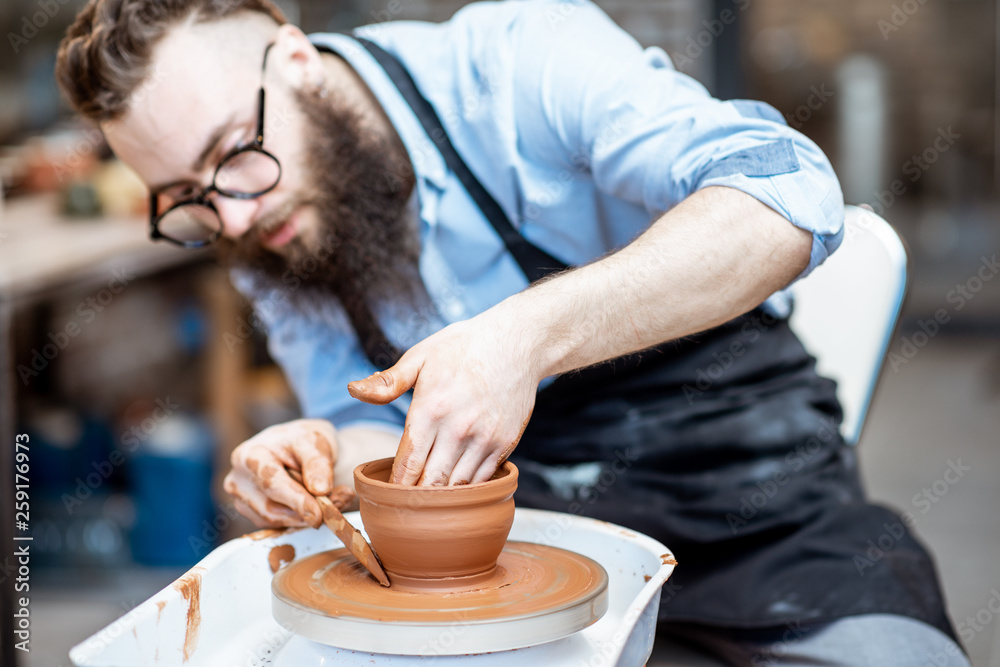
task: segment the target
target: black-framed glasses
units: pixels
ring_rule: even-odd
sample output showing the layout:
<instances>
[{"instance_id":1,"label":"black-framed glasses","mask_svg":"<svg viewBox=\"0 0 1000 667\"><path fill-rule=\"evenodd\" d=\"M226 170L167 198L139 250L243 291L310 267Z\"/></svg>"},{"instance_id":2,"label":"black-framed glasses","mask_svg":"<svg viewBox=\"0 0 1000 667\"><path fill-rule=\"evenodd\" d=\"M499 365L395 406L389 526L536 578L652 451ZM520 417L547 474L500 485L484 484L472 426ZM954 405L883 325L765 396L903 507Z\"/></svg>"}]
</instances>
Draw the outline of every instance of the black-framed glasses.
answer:
<instances>
[{"instance_id":1,"label":"black-framed glasses","mask_svg":"<svg viewBox=\"0 0 1000 667\"><path fill-rule=\"evenodd\" d=\"M254 199L275 188L281 178L281 167L277 158L263 148L265 95L263 80L268 55L273 43L265 48L261 72L257 129L252 143L232 150L220 161L214 173L212 183L193 196L189 196L190 187L185 187L178 197L174 188L150 194L150 237L154 240L162 239L184 247L195 248L213 244L222 235L222 222L216 207L209 197L213 193L236 199Z\"/></svg>"}]
</instances>

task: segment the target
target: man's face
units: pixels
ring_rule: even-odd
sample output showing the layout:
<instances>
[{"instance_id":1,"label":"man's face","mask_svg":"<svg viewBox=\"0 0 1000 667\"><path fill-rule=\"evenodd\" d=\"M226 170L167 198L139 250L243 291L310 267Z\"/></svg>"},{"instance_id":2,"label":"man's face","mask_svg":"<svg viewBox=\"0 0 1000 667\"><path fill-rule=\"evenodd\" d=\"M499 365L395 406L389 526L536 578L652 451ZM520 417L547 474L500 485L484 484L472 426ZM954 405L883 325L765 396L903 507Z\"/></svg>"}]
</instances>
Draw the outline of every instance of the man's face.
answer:
<instances>
[{"instance_id":1,"label":"man's face","mask_svg":"<svg viewBox=\"0 0 1000 667\"><path fill-rule=\"evenodd\" d=\"M208 185L220 160L235 147L251 143L257 128L258 97L264 48L276 30L265 18L250 13L233 21L177 26L157 45L147 81L132 95L128 114L104 127L108 141L117 156L134 168L151 189L162 190L178 199ZM265 148L280 160L282 177L274 189L255 199L242 200L216 196L212 199L222 221L224 237L235 240L252 233L264 248L280 254L295 240L313 242L318 225L318 211L308 202L311 185L305 169L305 121L294 100L295 89L302 89L305 73L295 71L282 54L273 53L263 79L267 97L265 112ZM228 36L231 31L242 32L246 38L240 42Z\"/></svg>"},{"instance_id":2,"label":"man's face","mask_svg":"<svg viewBox=\"0 0 1000 667\"><path fill-rule=\"evenodd\" d=\"M266 97L263 147L279 160L282 171L277 187L256 198L243 200L211 195L224 229L218 245L227 265L247 268L266 281L287 291L293 303L304 309L334 297L342 303L363 341L375 324L372 314L380 304L391 301L412 303L423 294L416 268L419 252L415 229L405 214L405 205L413 186L412 172L399 173L399 143L373 130L369 114L378 112L347 103L340 80L326 81L323 60L299 32L289 27L277 29L263 18L246 12L235 20L175 27L156 48L148 81L131 98L128 114L103 128L112 148L154 191L166 187L183 200L210 184L219 161L237 146L251 143L256 131L262 59L266 45L274 40L263 79ZM304 277L298 267L312 266Z\"/></svg>"}]
</instances>

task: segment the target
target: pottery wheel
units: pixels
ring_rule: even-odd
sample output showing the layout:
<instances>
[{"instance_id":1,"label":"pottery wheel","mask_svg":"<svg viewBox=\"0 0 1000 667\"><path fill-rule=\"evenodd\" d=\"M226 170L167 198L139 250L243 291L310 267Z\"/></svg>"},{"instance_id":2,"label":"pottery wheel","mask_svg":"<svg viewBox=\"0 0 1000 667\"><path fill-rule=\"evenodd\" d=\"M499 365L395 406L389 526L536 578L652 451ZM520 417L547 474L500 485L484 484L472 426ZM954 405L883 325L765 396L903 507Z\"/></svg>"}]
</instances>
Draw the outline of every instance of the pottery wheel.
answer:
<instances>
[{"instance_id":1,"label":"pottery wheel","mask_svg":"<svg viewBox=\"0 0 1000 667\"><path fill-rule=\"evenodd\" d=\"M491 652L532 646L565 637L598 621L608 609L608 575L600 564L580 554L546 545L508 541L492 573L465 590L405 590L381 587L346 549L326 551L296 561L278 571L272 581L272 612L278 623L294 633L324 644L351 650L404 655L450 655Z\"/></svg>"}]
</instances>

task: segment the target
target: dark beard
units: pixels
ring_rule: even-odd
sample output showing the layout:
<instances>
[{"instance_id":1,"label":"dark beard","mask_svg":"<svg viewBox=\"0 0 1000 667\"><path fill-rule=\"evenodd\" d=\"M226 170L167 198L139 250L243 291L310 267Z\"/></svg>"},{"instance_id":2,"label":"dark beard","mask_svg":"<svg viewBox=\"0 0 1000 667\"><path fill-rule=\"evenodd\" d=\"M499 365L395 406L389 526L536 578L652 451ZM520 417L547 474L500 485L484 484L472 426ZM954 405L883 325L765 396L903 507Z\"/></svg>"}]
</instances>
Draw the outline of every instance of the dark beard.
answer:
<instances>
[{"instance_id":1,"label":"dark beard","mask_svg":"<svg viewBox=\"0 0 1000 667\"><path fill-rule=\"evenodd\" d=\"M218 243L221 262L228 267L248 269L255 278L256 289L279 288L297 310L305 314L322 312L332 297L341 303L369 360L381 370L397 362L402 353L389 341L374 315L382 306L423 306L429 301L418 273L419 243L415 222L408 219L405 207L414 184L412 169L395 166L389 157L394 154L387 141L375 138L363 129L360 117L338 101L321 98L318 94L298 92L297 101L305 119L304 135L307 142L307 170L312 185L265 221L260 220L237 241L223 237ZM307 244L300 235L293 239L280 255L261 245L262 232L285 219L300 204L313 204L321 221L315 237Z\"/></svg>"}]
</instances>

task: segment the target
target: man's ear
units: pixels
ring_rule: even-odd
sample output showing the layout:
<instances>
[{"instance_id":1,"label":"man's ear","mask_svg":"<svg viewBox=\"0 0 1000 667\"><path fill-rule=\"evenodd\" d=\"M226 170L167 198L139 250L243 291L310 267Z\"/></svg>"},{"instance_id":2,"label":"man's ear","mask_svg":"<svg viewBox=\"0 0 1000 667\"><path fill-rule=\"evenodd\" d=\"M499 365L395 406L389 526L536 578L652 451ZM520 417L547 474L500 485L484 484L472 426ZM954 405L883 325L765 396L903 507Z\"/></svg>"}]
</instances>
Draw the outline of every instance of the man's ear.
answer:
<instances>
[{"instance_id":1,"label":"man's ear","mask_svg":"<svg viewBox=\"0 0 1000 667\"><path fill-rule=\"evenodd\" d=\"M274 40L274 44L268 57L268 70L272 67L279 71L282 79L291 88L300 90L320 86L326 76L320 54L307 37L297 26L286 23L278 28Z\"/></svg>"}]
</instances>

